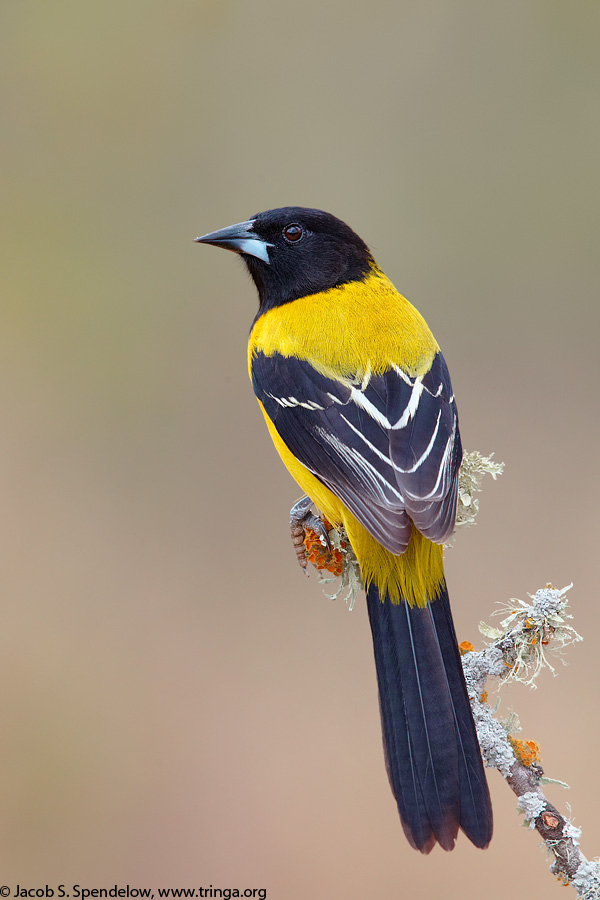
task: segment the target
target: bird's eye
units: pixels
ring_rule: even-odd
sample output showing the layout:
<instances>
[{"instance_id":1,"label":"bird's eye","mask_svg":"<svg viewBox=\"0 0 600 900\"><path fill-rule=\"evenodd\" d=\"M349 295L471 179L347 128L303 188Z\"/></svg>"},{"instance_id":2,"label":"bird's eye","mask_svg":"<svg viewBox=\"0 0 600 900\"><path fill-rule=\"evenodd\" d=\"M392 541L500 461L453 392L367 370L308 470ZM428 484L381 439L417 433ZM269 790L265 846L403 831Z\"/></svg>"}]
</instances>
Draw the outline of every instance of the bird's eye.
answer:
<instances>
[{"instance_id":1,"label":"bird's eye","mask_svg":"<svg viewBox=\"0 0 600 900\"><path fill-rule=\"evenodd\" d=\"M283 230L283 235L285 240L290 243L297 243L303 237L304 231L301 225L297 224L288 224Z\"/></svg>"}]
</instances>

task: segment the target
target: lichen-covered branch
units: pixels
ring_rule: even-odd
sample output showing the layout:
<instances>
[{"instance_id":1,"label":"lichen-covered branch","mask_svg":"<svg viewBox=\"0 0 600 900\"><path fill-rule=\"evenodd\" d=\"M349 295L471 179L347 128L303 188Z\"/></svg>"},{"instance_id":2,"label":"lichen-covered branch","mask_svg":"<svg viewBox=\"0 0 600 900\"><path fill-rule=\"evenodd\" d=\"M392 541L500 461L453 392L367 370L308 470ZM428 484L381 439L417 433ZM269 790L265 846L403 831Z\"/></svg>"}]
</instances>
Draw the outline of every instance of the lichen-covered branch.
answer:
<instances>
[{"instance_id":1,"label":"lichen-covered branch","mask_svg":"<svg viewBox=\"0 0 600 900\"><path fill-rule=\"evenodd\" d=\"M590 861L583 856L578 843L582 832L549 802L541 786L552 780L545 777L539 758L539 749L535 742L519 740L513 735L521 729L515 716L504 722L495 717L495 711L487 702L486 682L491 675L504 681L517 680L535 687L534 680L545 666L555 671L548 658L549 652L559 656L565 645L582 639L566 621L572 617L568 614L567 588L558 590L549 585L532 596L529 604L517 600L498 630L483 624L479 628L493 642L485 649L476 653L467 642L461 645L464 671L485 765L498 769L518 798L518 806L530 828L537 830L554 859L551 870L565 884L572 884L581 898L592 900L600 899L600 866L598 860Z\"/></svg>"},{"instance_id":2,"label":"lichen-covered branch","mask_svg":"<svg viewBox=\"0 0 600 900\"><path fill-rule=\"evenodd\" d=\"M554 780L545 777L540 761L539 748L534 741L522 741L514 736L521 730L515 714L504 722L498 719L487 701L486 681L492 676L503 682L516 680L535 688L535 680L544 667L556 674L548 656L560 657L565 645L582 639L568 623L571 618L567 608L567 588L558 590L549 585L530 598L531 602L514 601L512 606L504 610L505 617L499 629L481 623L480 630L492 643L485 649L477 653L468 642L462 643L463 665L476 726L485 764L498 769L518 798L518 806L530 828L537 830L554 859L551 870L564 884L573 884L582 900L600 900L600 864L598 860L588 861L580 851L579 841L582 832L547 800L541 786ZM363 586L359 565L344 530L334 528L324 520L328 541L307 519L300 527L292 517L292 537L299 562L304 570L308 561L317 569L324 585L338 584L327 596L333 599L343 595L351 610ZM480 491L483 477L490 473L495 480L502 472L504 465L476 452L464 454L460 468L456 528L472 525L478 512L478 499L474 496Z\"/></svg>"}]
</instances>

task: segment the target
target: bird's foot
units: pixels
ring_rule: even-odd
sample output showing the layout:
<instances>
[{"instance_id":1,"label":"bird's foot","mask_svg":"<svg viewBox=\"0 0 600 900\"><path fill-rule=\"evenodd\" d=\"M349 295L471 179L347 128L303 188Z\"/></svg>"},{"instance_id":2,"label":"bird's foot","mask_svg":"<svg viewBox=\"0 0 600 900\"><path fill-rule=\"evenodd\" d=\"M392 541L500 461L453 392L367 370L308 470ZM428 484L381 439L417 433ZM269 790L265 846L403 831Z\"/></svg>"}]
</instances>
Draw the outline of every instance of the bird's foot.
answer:
<instances>
[{"instance_id":1,"label":"bird's foot","mask_svg":"<svg viewBox=\"0 0 600 900\"><path fill-rule=\"evenodd\" d=\"M308 562L306 543L307 531L313 531L323 546L327 548L329 554L332 550L331 542L327 528L323 519L312 512L312 499L305 494L292 508L290 512L290 528L291 536L298 562L304 572L308 576L307 566Z\"/></svg>"}]
</instances>

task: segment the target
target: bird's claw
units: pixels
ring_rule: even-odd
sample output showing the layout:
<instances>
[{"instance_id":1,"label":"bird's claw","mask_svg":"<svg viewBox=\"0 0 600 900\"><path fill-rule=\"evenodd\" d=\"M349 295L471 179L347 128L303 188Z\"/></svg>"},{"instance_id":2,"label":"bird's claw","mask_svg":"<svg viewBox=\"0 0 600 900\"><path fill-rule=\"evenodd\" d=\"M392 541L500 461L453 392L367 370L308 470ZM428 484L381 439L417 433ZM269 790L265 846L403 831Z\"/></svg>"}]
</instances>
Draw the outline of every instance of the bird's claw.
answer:
<instances>
[{"instance_id":1,"label":"bird's claw","mask_svg":"<svg viewBox=\"0 0 600 900\"><path fill-rule=\"evenodd\" d=\"M312 499L306 495L299 500L292 508L290 512L290 531L298 562L304 572L308 576L305 540L307 528L313 530L330 552L332 547L328 532L321 517L312 513Z\"/></svg>"}]
</instances>

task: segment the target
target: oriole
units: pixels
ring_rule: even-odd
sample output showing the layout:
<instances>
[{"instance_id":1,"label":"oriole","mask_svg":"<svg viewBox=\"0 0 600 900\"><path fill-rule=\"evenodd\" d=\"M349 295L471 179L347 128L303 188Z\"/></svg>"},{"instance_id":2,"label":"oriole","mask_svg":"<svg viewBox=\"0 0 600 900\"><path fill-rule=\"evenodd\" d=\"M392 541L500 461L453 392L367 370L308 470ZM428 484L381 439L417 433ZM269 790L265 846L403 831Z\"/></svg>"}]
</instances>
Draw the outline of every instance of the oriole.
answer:
<instances>
[{"instance_id":1,"label":"oriole","mask_svg":"<svg viewBox=\"0 0 600 900\"><path fill-rule=\"evenodd\" d=\"M446 850L452 849L460 827L477 847L486 847L492 836L492 816L490 799L457 645L443 569L442 545L454 528L459 470L462 454L456 405L446 364L431 331L418 311L399 293L378 266L365 243L344 222L322 211L295 206L261 212L248 220L196 239L240 253L258 290L260 305L250 333L248 356L250 377L273 441L288 470L324 517L335 526L343 525L362 570L373 638L387 772L406 835L412 846L427 854L437 841Z\"/></svg>"}]
</instances>

